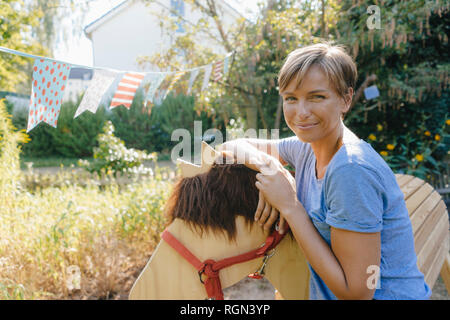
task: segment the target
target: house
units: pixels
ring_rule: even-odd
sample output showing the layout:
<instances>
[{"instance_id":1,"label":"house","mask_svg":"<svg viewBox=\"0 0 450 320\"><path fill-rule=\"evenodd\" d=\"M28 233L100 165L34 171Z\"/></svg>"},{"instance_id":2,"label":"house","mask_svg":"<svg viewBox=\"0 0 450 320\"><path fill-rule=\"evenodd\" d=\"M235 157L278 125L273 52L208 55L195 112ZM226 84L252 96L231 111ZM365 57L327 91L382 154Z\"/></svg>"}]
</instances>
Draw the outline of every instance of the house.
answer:
<instances>
[{"instance_id":1,"label":"house","mask_svg":"<svg viewBox=\"0 0 450 320\"><path fill-rule=\"evenodd\" d=\"M147 65L143 67L138 65L137 60L139 56L150 56L156 53L165 51L173 44L177 36L185 32L185 24L196 24L201 17L201 13L192 9L191 5L181 0L155 0L151 1L127 0L121 3L85 27L84 31L87 37L92 41L93 49L93 60L94 66L129 71L158 71L155 67ZM242 18L242 15L224 0L217 0L218 11L222 18L225 30L234 25L237 19ZM166 33L159 23L166 17L177 17L182 18L177 24L177 29L171 33ZM213 44L209 40L208 47L216 48L218 53L225 53L223 48ZM200 39L197 41L208 41L207 39ZM200 0L201 3L206 1Z\"/></svg>"},{"instance_id":2,"label":"house","mask_svg":"<svg viewBox=\"0 0 450 320\"><path fill-rule=\"evenodd\" d=\"M63 98L63 102L70 100L75 102L83 92L88 88L90 80L92 79L93 73L92 69L81 68L77 67L71 68Z\"/></svg>"}]
</instances>

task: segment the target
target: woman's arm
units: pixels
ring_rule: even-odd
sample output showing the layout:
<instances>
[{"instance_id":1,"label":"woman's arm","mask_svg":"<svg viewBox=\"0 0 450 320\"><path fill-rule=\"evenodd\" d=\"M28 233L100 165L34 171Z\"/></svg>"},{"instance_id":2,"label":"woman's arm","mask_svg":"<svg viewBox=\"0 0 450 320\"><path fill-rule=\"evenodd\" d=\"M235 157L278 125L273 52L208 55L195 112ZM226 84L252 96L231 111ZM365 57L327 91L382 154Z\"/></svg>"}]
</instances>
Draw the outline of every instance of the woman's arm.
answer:
<instances>
[{"instance_id":1,"label":"woman's arm","mask_svg":"<svg viewBox=\"0 0 450 320\"><path fill-rule=\"evenodd\" d=\"M256 185L270 203L277 208L288 223L298 243L312 267L335 295L340 299L371 299L375 289L372 285L368 285L368 279L372 275L367 273L370 266L380 266L380 233L359 233L331 227L331 248L316 229L304 208L297 198L295 188L295 181L284 168L280 167L275 175L266 175L258 174Z\"/></svg>"},{"instance_id":2,"label":"woman's arm","mask_svg":"<svg viewBox=\"0 0 450 320\"><path fill-rule=\"evenodd\" d=\"M373 295L375 291L375 287L368 281L372 274L371 266L380 266L380 233L360 233L331 227L331 248L321 236L312 223L301 203L297 205L288 209L284 209L281 213L287 221L292 231L297 242L303 251L306 258L316 272L338 299L372 299Z\"/></svg>"},{"instance_id":3,"label":"woman's arm","mask_svg":"<svg viewBox=\"0 0 450 320\"><path fill-rule=\"evenodd\" d=\"M236 157L238 163L244 164L255 171L259 171L258 161L255 166L255 161L267 160L267 158L262 160L262 155L268 155L278 160L283 166L288 163L279 155L276 143L272 140L260 139L241 138L239 139L228 141L222 144L219 148L221 150L231 151Z\"/></svg>"}]
</instances>

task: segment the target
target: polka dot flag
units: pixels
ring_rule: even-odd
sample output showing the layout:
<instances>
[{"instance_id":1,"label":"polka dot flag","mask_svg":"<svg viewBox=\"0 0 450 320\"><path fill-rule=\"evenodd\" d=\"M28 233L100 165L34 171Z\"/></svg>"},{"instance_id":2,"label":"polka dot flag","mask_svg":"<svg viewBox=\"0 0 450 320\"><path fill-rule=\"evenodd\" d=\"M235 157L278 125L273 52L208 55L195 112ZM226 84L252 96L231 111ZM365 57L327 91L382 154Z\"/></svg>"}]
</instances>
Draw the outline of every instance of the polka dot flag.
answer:
<instances>
[{"instance_id":1,"label":"polka dot flag","mask_svg":"<svg viewBox=\"0 0 450 320\"><path fill-rule=\"evenodd\" d=\"M71 66L67 64L45 59L36 59L33 68L33 72L32 89L30 103L27 131L28 132L38 125L39 123L43 121L56 128L57 126L57 122L66 85L70 72Z\"/></svg>"}]
</instances>

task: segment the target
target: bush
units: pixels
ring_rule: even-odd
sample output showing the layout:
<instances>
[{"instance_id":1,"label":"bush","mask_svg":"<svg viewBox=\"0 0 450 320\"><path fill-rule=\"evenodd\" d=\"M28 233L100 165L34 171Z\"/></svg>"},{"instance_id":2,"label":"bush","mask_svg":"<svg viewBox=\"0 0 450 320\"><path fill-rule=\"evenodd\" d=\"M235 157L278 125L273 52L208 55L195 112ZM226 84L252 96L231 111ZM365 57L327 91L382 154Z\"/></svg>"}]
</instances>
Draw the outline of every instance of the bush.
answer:
<instances>
[{"instance_id":1,"label":"bush","mask_svg":"<svg viewBox=\"0 0 450 320\"><path fill-rule=\"evenodd\" d=\"M77 102L69 101L62 104L58 122L57 128L52 127L45 123L41 123L28 133L32 141L23 147L24 155L30 157L61 156L71 158L78 158L91 157L93 154L93 149L96 145L96 137L101 131L103 124L106 121L105 110L100 106L96 114L86 111L75 119L73 118L81 100L81 96ZM14 124L20 128L26 128L27 124L28 116L27 112L17 113L14 119Z\"/></svg>"},{"instance_id":2,"label":"bush","mask_svg":"<svg viewBox=\"0 0 450 320\"><path fill-rule=\"evenodd\" d=\"M159 152L168 153L172 147L178 143L178 141L171 141L172 132L177 129L182 128L187 129L191 134L193 144L194 137L194 121L201 121L203 130L212 127L212 120L204 111L197 113L194 108L195 104L194 97L181 94L177 95L169 94L165 100L159 105L154 106L151 110L144 106L144 98L142 92L138 91L132 104L129 110L123 107L117 107L113 109L110 119L114 125L116 136L124 140L126 146L150 152Z\"/></svg>"},{"instance_id":3,"label":"bush","mask_svg":"<svg viewBox=\"0 0 450 320\"><path fill-rule=\"evenodd\" d=\"M151 169L145 168L143 164L144 160L152 160L156 161L156 155L154 154L149 155L143 151L125 148L125 143L114 135L114 125L109 121L107 121L104 126L102 132L97 138L99 146L94 148L94 159L91 163L85 160L79 160L79 165L91 173L96 172L100 177L110 172L115 176L120 173L135 173L146 174L152 171Z\"/></svg>"},{"instance_id":4,"label":"bush","mask_svg":"<svg viewBox=\"0 0 450 320\"><path fill-rule=\"evenodd\" d=\"M31 141L23 147L23 154L27 157L50 157L85 158L94 156L94 148L98 146L96 137L100 134L105 121L111 121L115 129L115 136L123 141L127 147L140 150L144 150L149 153L156 152L168 154L172 148L179 141L171 141L172 132L177 128L186 128L191 134L192 139L194 139L194 121L201 121L203 130L213 127L213 119L204 111L198 112L194 110L195 102L193 96L177 95L170 94L162 103L150 109L144 106L144 96L142 90L138 90L136 94L130 109L120 106L109 111L106 107L100 106L95 114L88 111L83 113L75 119L73 117L81 101L81 97L75 102L69 101L62 104L57 128L53 128L45 123L41 123L28 133ZM15 126L21 128L27 128L28 112L17 113L13 120Z\"/></svg>"}]
</instances>

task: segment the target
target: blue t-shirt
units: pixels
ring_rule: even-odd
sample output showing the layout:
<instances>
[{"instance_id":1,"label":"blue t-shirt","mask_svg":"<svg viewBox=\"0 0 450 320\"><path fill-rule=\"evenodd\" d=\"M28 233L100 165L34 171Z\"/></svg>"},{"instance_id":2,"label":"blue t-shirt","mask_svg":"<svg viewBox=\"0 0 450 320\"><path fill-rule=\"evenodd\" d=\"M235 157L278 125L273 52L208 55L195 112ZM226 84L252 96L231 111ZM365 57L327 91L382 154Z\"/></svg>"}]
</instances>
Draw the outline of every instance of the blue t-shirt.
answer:
<instances>
[{"instance_id":1,"label":"blue t-shirt","mask_svg":"<svg viewBox=\"0 0 450 320\"><path fill-rule=\"evenodd\" d=\"M330 227L359 232L381 232L381 251L380 274L373 299L428 299L432 293L425 281L423 273L418 270L412 227L402 192L391 169L371 145L361 139L350 139L338 150L331 160L322 179L317 179L315 171L316 158L310 144L302 142L295 136L289 138L278 140L278 150L281 157L295 168L295 177L297 189L297 196L323 239L331 246ZM337 299L309 264L311 273L310 284L310 299Z\"/></svg>"}]
</instances>

